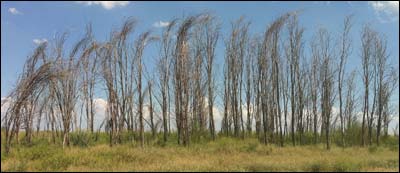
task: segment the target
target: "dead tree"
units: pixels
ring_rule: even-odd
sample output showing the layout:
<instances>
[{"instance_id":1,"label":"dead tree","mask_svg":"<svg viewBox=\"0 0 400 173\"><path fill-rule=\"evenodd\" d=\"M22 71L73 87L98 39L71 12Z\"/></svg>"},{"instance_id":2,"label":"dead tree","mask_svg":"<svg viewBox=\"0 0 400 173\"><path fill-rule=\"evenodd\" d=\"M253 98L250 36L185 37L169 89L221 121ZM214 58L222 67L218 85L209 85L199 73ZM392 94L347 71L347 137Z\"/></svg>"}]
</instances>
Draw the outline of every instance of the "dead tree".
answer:
<instances>
[{"instance_id":1,"label":"dead tree","mask_svg":"<svg viewBox=\"0 0 400 173\"><path fill-rule=\"evenodd\" d=\"M202 21L199 21L193 31L194 35L194 39L192 39L193 45L193 60L194 66L191 75L192 79L193 79L191 88L192 92L192 113L193 117L192 126L193 132L199 132L199 138L205 128L206 124L206 120L204 114L204 100L203 79L203 64L205 51L203 49L203 43L202 37L203 33L201 27ZM204 16L199 19L205 18Z\"/></svg>"},{"instance_id":2,"label":"dead tree","mask_svg":"<svg viewBox=\"0 0 400 173\"><path fill-rule=\"evenodd\" d=\"M368 26L365 26L363 30L361 35L362 49L362 53L361 57L362 61L362 74L363 74L362 78L364 86L364 90L363 109L363 113L361 135L361 142L363 147L365 144L365 120L366 116L368 120L369 115L369 86L372 75L371 77L372 70L371 72L370 66L372 57L372 50L373 44L374 34Z\"/></svg>"},{"instance_id":3,"label":"dead tree","mask_svg":"<svg viewBox=\"0 0 400 173\"><path fill-rule=\"evenodd\" d=\"M311 90L310 92L312 104L313 123L314 143L315 144L317 144L318 134L317 126L318 122L318 110L317 106L318 102L318 91L320 87L320 82L318 74L320 66L320 57L318 47L318 42L316 38L312 41L311 45L312 59L311 65L310 80L310 86Z\"/></svg>"},{"instance_id":4,"label":"dead tree","mask_svg":"<svg viewBox=\"0 0 400 173\"><path fill-rule=\"evenodd\" d=\"M189 89L190 76L189 76L191 68L190 60L188 36L191 27L195 24L197 17L191 16L186 18L180 26L177 33L177 38L174 56L172 60L173 69L173 73L174 79L173 78L175 97L175 105L176 121L178 133L178 144L189 145L189 131L188 116L189 112L188 108L189 104Z\"/></svg>"},{"instance_id":5,"label":"dead tree","mask_svg":"<svg viewBox=\"0 0 400 173\"><path fill-rule=\"evenodd\" d=\"M232 30L229 38L226 42L226 56L225 54L226 62L226 68L225 73L227 82L225 91L226 96L224 101L226 106L229 104L230 109L227 113L229 112L231 114L225 114L224 117L225 122L230 120L228 119L232 119L234 124L233 128L235 137L239 137L241 129L244 130L242 114L241 105L241 96L243 68L243 59L246 55L247 50L246 46L248 42L248 29L249 23L243 23L244 18L240 18L239 20L232 24ZM225 124L225 125L228 130L231 126ZM229 109L228 107L225 108Z\"/></svg>"},{"instance_id":6,"label":"dead tree","mask_svg":"<svg viewBox=\"0 0 400 173\"><path fill-rule=\"evenodd\" d=\"M388 111L388 104L389 98L392 92L396 85L397 81L397 76L395 72L393 67L387 62L389 56L387 52L387 42L385 38L381 35L377 35L374 46L375 50L374 54L376 62L373 66L376 66L376 70L375 77L377 81L377 120L377 125L376 140L378 147L380 144L380 139L383 121L384 118L387 117L387 113L383 113Z\"/></svg>"},{"instance_id":7,"label":"dead tree","mask_svg":"<svg viewBox=\"0 0 400 173\"><path fill-rule=\"evenodd\" d=\"M152 83L150 80L148 83L149 102L149 106L150 122L151 130L153 139L155 138L156 134L156 127L154 123L154 111L152 97L153 99L152 92Z\"/></svg>"},{"instance_id":8,"label":"dead tree","mask_svg":"<svg viewBox=\"0 0 400 173\"><path fill-rule=\"evenodd\" d=\"M343 101L342 96L343 80L345 72L345 65L348 57L351 52L351 41L349 37L349 33L351 28L351 16L347 16L345 19L344 24L344 28L342 34L340 38L340 51L339 56L340 58L338 75L338 79L339 109L340 124L341 138L341 144L344 148L345 145L344 134L345 125L344 121L345 121L343 113Z\"/></svg>"},{"instance_id":9,"label":"dead tree","mask_svg":"<svg viewBox=\"0 0 400 173\"><path fill-rule=\"evenodd\" d=\"M31 57L26 61L25 66L23 73L19 79L16 88L8 97L13 99L10 104L5 114L4 121L6 140L5 150L7 154L10 152L11 144L14 137L18 138L18 134L20 126L22 122L23 110L26 104L28 104L27 100L38 91L40 91L47 87L51 80L58 77L58 73L55 72L53 66L53 62L45 62L46 57L45 50L46 52L47 43L43 43L38 46ZM39 63L40 58L45 61Z\"/></svg>"},{"instance_id":10,"label":"dead tree","mask_svg":"<svg viewBox=\"0 0 400 173\"><path fill-rule=\"evenodd\" d=\"M142 70L143 66L142 61L142 57L145 46L152 41L156 40L156 38L155 37L151 37L150 32L143 32L135 42L134 57L135 61L136 60L137 69L136 75L137 73L137 80L136 78L137 86L138 98L138 102L139 126L140 136L139 138L141 143L140 143L143 148L144 144L144 123L143 108L143 104L144 98L142 90Z\"/></svg>"},{"instance_id":11,"label":"dead tree","mask_svg":"<svg viewBox=\"0 0 400 173\"><path fill-rule=\"evenodd\" d=\"M395 90L395 89L398 85L399 77L397 71L398 73L398 69L394 68L391 68L388 73L387 80L383 83L382 94L382 99L383 109L382 113L383 119L383 124L384 136L387 137L388 135L388 129L390 121L393 119L393 116L389 116L394 114L393 111L390 106L389 101L391 96Z\"/></svg>"},{"instance_id":12,"label":"dead tree","mask_svg":"<svg viewBox=\"0 0 400 173\"><path fill-rule=\"evenodd\" d=\"M254 115L254 104L251 112L251 106L253 90L254 80L253 72L254 68L254 60L257 54L257 48L258 44L256 39L254 39L249 43L248 50L248 54L247 59L245 62L245 71L246 69L245 77L246 83L245 88L246 98L247 118L246 128L247 130L248 135L250 136L252 131L252 112Z\"/></svg>"},{"instance_id":13,"label":"dead tree","mask_svg":"<svg viewBox=\"0 0 400 173\"><path fill-rule=\"evenodd\" d=\"M296 98L296 86L299 81L295 80L298 79L299 71L299 61L302 50L302 37L304 30L304 29L298 26L297 16L295 14L289 21L288 27L289 37L289 44L286 49L287 50L286 55L287 58L289 63L290 81L290 94L291 116L291 132L292 142L294 146L295 144L295 122L296 118L295 116L295 112L298 108L296 107L297 103Z\"/></svg>"},{"instance_id":14,"label":"dead tree","mask_svg":"<svg viewBox=\"0 0 400 173\"><path fill-rule=\"evenodd\" d=\"M214 141L216 136L215 131L215 127L213 111L214 103L214 92L215 88L213 74L213 70L215 55L215 50L219 35L220 24L215 22L216 18L210 15L206 15L203 19L205 21L201 23L204 25L205 44L204 45L206 57L206 67L207 77L208 101L209 127L210 135Z\"/></svg>"},{"instance_id":15,"label":"dead tree","mask_svg":"<svg viewBox=\"0 0 400 173\"><path fill-rule=\"evenodd\" d=\"M89 40L90 39L86 36L76 43L69 55L68 59L63 57L63 45L65 41L65 33L57 42L57 50L56 67L57 71L62 71L62 75L56 80L51 83L52 90L55 94L55 101L58 106L62 122L63 134L63 147L69 146L69 135L73 121L74 115L76 115L75 111L75 107L78 97L78 87L77 83L78 69L80 65L80 61L76 60L75 56L78 56L78 54L84 55L86 51L86 46Z\"/></svg>"},{"instance_id":16,"label":"dead tree","mask_svg":"<svg viewBox=\"0 0 400 173\"><path fill-rule=\"evenodd\" d=\"M356 117L354 116L353 116L355 108L356 101L355 96L355 86L354 81L356 73L356 71L352 71L348 77L346 81L346 89L347 89L345 105L344 110L344 118L348 119L347 120L347 136L351 136L353 134L349 134Z\"/></svg>"},{"instance_id":17,"label":"dead tree","mask_svg":"<svg viewBox=\"0 0 400 173\"><path fill-rule=\"evenodd\" d=\"M161 48L160 53L161 55L158 64L159 77L160 81L160 86L162 101L162 106L161 104L162 109L163 125L164 132L163 139L165 143L167 141L168 133L168 120L169 120L168 116L170 113L168 108L169 106L169 83L171 59L171 57L173 54L173 47L172 32L176 23L176 18L169 23L169 24L163 32L161 39Z\"/></svg>"},{"instance_id":18,"label":"dead tree","mask_svg":"<svg viewBox=\"0 0 400 173\"><path fill-rule=\"evenodd\" d=\"M324 127L326 147L329 151L330 147L330 130L331 122L332 108L334 101L333 84L334 86L334 70L331 63L333 58L332 51L330 34L325 29L320 29L317 36L318 42L318 47L321 59L320 75L321 87L321 111Z\"/></svg>"},{"instance_id":19,"label":"dead tree","mask_svg":"<svg viewBox=\"0 0 400 173\"><path fill-rule=\"evenodd\" d=\"M87 121L87 130L88 128L92 134L94 131L94 113L95 115L94 106L94 87L96 82L97 68L98 60L98 56L96 52L98 46L97 45L93 40L93 39L91 27L90 24L87 28L86 38L87 46L88 46L85 51L80 58L80 66L81 64L80 70L82 70L83 71L82 76L82 81L83 89L82 91L84 99L83 103L85 108L85 112Z\"/></svg>"}]
</instances>

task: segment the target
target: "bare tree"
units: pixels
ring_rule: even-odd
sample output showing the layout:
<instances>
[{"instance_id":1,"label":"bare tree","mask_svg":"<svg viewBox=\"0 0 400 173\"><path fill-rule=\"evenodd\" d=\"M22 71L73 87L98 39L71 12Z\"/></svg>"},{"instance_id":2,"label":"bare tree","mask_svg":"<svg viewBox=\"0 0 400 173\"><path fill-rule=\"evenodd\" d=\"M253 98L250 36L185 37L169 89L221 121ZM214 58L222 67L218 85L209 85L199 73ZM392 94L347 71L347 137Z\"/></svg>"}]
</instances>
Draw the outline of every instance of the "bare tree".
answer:
<instances>
[{"instance_id":1,"label":"bare tree","mask_svg":"<svg viewBox=\"0 0 400 173\"><path fill-rule=\"evenodd\" d=\"M149 101L149 106L150 122L151 130L153 139L155 138L156 134L156 127L154 123L154 111L152 97L153 99L152 92L152 81L149 81L148 84Z\"/></svg>"},{"instance_id":2,"label":"bare tree","mask_svg":"<svg viewBox=\"0 0 400 173\"><path fill-rule=\"evenodd\" d=\"M205 44L206 64L207 78L208 98L208 104L209 124L209 128L212 139L215 140L216 135L215 132L215 127L213 111L214 103L214 94L213 90L215 90L214 79L212 75L213 74L213 70L215 55L215 50L219 35L220 24L219 23L215 23L216 18L210 15L206 15L204 23L205 40L206 40Z\"/></svg>"},{"instance_id":3,"label":"bare tree","mask_svg":"<svg viewBox=\"0 0 400 173\"><path fill-rule=\"evenodd\" d=\"M25 62L25 66L22 74L18 81L16 88L8 97L13 99L5 114L4 121L2 120L5 124L6 143L5 148L7 155L10 151L12 139L13 139L15 135L17 139L20 126L22 119L24 108L28 103L32 104L32 102L27 102L31 97L37 94L37 92L43 90L48 84L52 80L57 77L58 73L54 72L54 68L52 68L53 62L45 62L46 56L45 51L47 46L46 42L39 45L36 49L31 57ZM40 58L43 60L42 63L38 63Z\"/></svg>"},{"instance_id":4,"label":"bare tree","mask_svg":"<svg viewBox=\"0 0 400 173\"><path fill-rule=\"evenodd\" d=\"M295 14L289 21L288 27L289 37L289 44L286 49L287 50L286 55L288 59L290 72L290 88L291 94L290 94L291 116L291 130L292 142L294 146L295 144L295 112L298 108L296 106L296 98L295 94L296 92L295 88L298 82L298 81L295 80L299 77L297 77L299 74L299 61L303 46L302 45L302 37L304 30L304 29L298 26L297 16Z\"/></svg>"},{"instance_id":5,"label":"bare tree","mask_svg":"<svg viewBox=\"0 0 400 173\"><path fill-rule=\"evenodd\" d=\"M362 124L361 141L363 147L365 144L365 116L366 116L368 120L369 115L368 110L369 112L369 86L371 78L371 71L370 67L372 52L373 40L374 34L368 26L365 26L362 32L361 38L362 44L362 65L363 75L362 79L364 84L364 94L363 113Z\"/></svg>"},{"instance_id":6,"label":"bare tree","mask_svg":"<svg viewBox=\"0 0 400 173\"><path fill-rule=\"evenodd\" d=\"M190 28L195 24L197 17L191 16L185 19L178 29L177 38L174 57L172 61L173 67L173 73L174 77L173 82L174 82L175 100L175 105L176 121L178 133L178 143L186 146L189 145L189 132L188 117L189 109L188 111L189 101L189 89L190 75L189 77L191 67L190 60L188 36Z\"/></svg>"},{"instance_id":7,"label":"bare tree","mask_svg":"<svg viewBox=\"0 0 400 173\"><path fill-rule=\"evenodd\" d=\"M334 101L334 95L333 91L334 79L333 81L334 74L334 70L331 63L333 58L332 52L331 41L332 41L329 33L325 29L320 29L317 36L319 53L322 60L320 71L321 91L321 110L324 127L325 133L326 147L329 151L330 147L330 140L329 136L331 123L332 108Z\"/></svg>"},{"instance_id":8,"label":"bare tree","mask_svg":"<svg viewBox=\"0 0 400 173\"><path fill-rule=\"evenodd\" d=\"M229 119L232 119L234 124L233 128L235 137L239 137L241 129L244 130L243 120L241 107L241 96L243 69L243 60L246 55L247 50L246 46L248 42L248 28L250 23L244 22L244 18L242 17L232 24L232 30L229 38L226 42L226 53L225 57L226 61L225 74L226 80L225 87L225 103L226 109L224 117L224 121L229 121ZM228 129L231 127L225 122L225 128ZM229 105L230 109L227 113L228 106Z\"/></svg>"},{"instance_id":9,"label":"bare tree","mask_svg":"<svg viewBox=\"0 0 400 173\"><path fill-rule=\"evenodd\" d=\"M348 57L351 52L351 41L349 37L349 33L351 28L351 16L347 16L345 19L344 24L344 28L342 34L340 38L340 51L339 55L340 59L339 65L338 80L339 103L339 112L340 122L341 140L341 144L344 148L345 145L344 136L344 123L343 108L342 103L343 105L342 96L343 81L345 70L345 65Z\"/></svg>"},{"instance_id":10,"label":"bare tree","mask_svg":"<svg viewBox=\"0 0 400 173\"><path fill-rule=\"evenodd\" d=\"M126 118L124 113L132 111L131 102L128 98L132 96L132 88L127 83L133 84L134 71L133 66L135 62L133 58L128 59L129 54L127 50L127 44L126 40L133 31L136 21L130 17L123 25L120 31L113 34L110 41L104 44L99 51L102 58L102 74L107 87L108 103L107 111L108 115L107 126L110 130L110 144L111 146L121 141L120 134L123 129Z\"/></svg>"},{"instance_id":11,"label":"bare tree","mask_svg":"<svg viewBox=\"0 0 400 173\"><path fill-rule=\"evenodd\" d=\"M203 35L201 23L203 18L206 18L201 15L200 20L194 29L193 33L194 35L194 39L192 39L193 51L193 60L194 66L191 74L192 80L193 78L191 89L193 94L192 99L192 112L193 117L192 126L193 131L200 132L198 136L199 138L206 126L206 121L203 108L204 108L204 90L202 86L204 85L203 78L203 66L204 56L205 52L203 48L203 40L202 35Z\"/></svg>"},{"instance_id":12,"label":"bare tree","mask_svg":"<svg viewBox=\"0 0 400 173\"><path fill-rule=\"evenodd\" d=\"M140 139L141 145L143 148L144 144L144 122L143 109L143 105L144 97L142 91L142 67L143 69L142 59L143 51L146 45L150 42L155 40L156 38L150 36L150 32L145 32L144 34L143 32L135 42L134 57L136 61L137 69L137 81L138 101L139 103L138 108L140 132ZM154 130L154 126L152 123L152 130Z\"/></svg>"},{"instance_id":13,"label":"bare tree","mask_svg":"<svg viewBox=\"0 0 400 173\"><path fill-rule=\"evenodd\" d=\"M377 126L376 139L377 145L380 145L380 140L382 125L387 121L388 111L389 99L394 89L397 84L397 76L394 68L389 64L387 62L389 56L387 52L387 42L385 38L381 35L377 35L374 46L375 50L374 54L376 58L376 72L375 77L377 81L377 121ZM383 122L384 118L386 121Z\"/></svg>"},{"instance_id":14,"label":"bare tree","mask_svg":"<svg viewBox=\"0 0 400 173\"><path fill-rule=\"evenodd\" d=\"M396 86L398 86L399 78L398 73L398 69L392 67L388 74L388 78L387 79L385 83L384 81L382 92L383 111L382 111L384 131L384 136L387 137L388 135L388 131L389 123L393 120L394 116L394 111L391 107L389 103L391 102L389 101L391 96L395 90Z\"/></svg>"},{"instance_id":15,"label":"bare tree","mask_svg":"<svg viewBox=\"0 0 400 173\"><path fill-rule=\"evenodd\" d=\"M69 146L69 134L71 130L72 123L75 113L75 107L78 97L78 87L76 77L77 79L77 70L79 66L79 61L75 60L74 58L80 50L83 56L86 52L86 44L88 43L90 34L87 34L86 36L76 43L74 47L70 53L68 59L64 58L63 59L62 50L65 39L65 35L62 36L57 44L57 51L56 66L57 70L62 71L62 75L56 81L52 81L52 86L55 93L55 100L58 106L60 113L62 122L63 132L63 148L65 145Z\"/></svg>"},{"instance_id":16,"label":"bare tree","mask_svg":"<svg viewBox=\"0 0 400 173\"><path fill-rule=\"evenodd\" d=\"M246 90L247 118L246 128L249 136L250 134L251 136L252 128L252 112L254 117L254 106L253 104L253 109L251 112L251 104L254 85L254 81L255 77L253 76L254 72L254 61L257 54L258 40L254 39L249 43L248 50L248 57L246 61L245 62L246 70L246 74L245 78L246 82L245 90Z\"/></svg>"},{"instance_id":17,"label":"bare tree","mask_svg":"<svg viewBox=\"0 0 400 173\"><path fill-rule=\"evenodd\" d=\"M87 47L83 53L79 60L80 62L80 70L83 70L82 77L82 83L83 103L83 107L85 107L85 111L87 122L87 127L93 134L94 130L94 87L96 80L97 67L98 61L98 57L96 53L97 45L93 40L91 25L88 25L87 28L86 37Z\"/></svg>"},{"instance_id":18,"label":"bare tree","mask_svg":"<svg viewBox=\"0 0 400 173\"><path fill-rule=\"evenodd\" d=\"M353 116L356 102L355 95L355 87L354 80L356 75L356 71L354 70L353 70L348 77L346 81L347 90L346 97L344 112L344 118L347 118L347 129L348 129L347 133L350 133L350 130L355 120L355 116ZM350 134L346 134L349 136L350 136Z\"/></svg>"},{"instance_id":19,"label":"bare tree","mask_svg":"<svg viewBox=\"0 0 400 173\"><path fill-rule=\"evenodd\" d=\"M318 134L317 130L318 118L318 110L317 106L318 102L318 91L320 87L320 82L318 74L320 66L320 57L318 47L318 41L316 38L312 41L311 46L312 58L311 67L310 80L310 84L311 92L310 90L312 104L313 122L314 142L314 144L317 144Z\"/></svg>"},{"instance_id":20,"label":"bare tree","mask_svg":"<svg viewBox=\"0 0 400 173\"><path fill-rule=\"evenodd\" d=\"M172 35L171 35L177 20L173 19L169 24L163 32L161 39L161 48L160 52L161 55L158 64L161 94L162 98L162 113L163 121L164 135L163 139L165 143L167 141L168 131L168 121L169 119L167 115L171 114L170 113L168 108L169 106L169 79L170 73L171 57L173 53L173 44Z\"/></svg>"}]
</instances>

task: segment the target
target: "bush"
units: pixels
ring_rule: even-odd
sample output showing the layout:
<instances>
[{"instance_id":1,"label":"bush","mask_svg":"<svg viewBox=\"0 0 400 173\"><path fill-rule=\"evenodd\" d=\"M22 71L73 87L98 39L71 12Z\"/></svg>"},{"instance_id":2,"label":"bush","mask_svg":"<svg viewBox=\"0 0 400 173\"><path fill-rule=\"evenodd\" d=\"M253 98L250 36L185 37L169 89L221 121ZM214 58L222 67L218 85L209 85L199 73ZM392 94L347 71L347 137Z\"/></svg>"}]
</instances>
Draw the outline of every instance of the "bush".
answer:
<instances>
[{"instance_id":1,"label":"bush","mask_svg":"<svg viewBox=\"0 0 400 173\"><path fill-rule=\"evenodd\" d=\"M359 171L360 167L359 165L351 163L352 162L338 161L340 162L336 162L333 166L333 171L342 172L355 171Z\"/></svg>"},{"instance_id":2,"label":"bush","mask_svg":"<svg viewBox=\"0 0 400 173\"><path fill-rule=\"evenodd\" d=\"M398 153L399 149L399 137L393 136L383 136L382 141L381 139L382 146L388 147L391 151L397 151Z\"/></svg>"},{"instance_id":3,"label":"bush","mask_svg":"<svg viewBox=\"0 0 400 173\"><path fill-rule=\"evenodd\" d=\"M223 137L219 140L211 143L213 144L211 145L216 145L215 147L217 152L227 153L231 153L235 152L235 147L238 147L236 141L235 143L234 139Z\"/></svg>"},{"instance_id":4,"label":"bush","mask_svg":"<svg viewBox=\"0 0 400 173\"><path fill-rule=\"evenodd\" d=\"M31 160L38 160L44 158L49 157L57 153L58 152L62 152L57 147L51 146L47 144L40 144L32 147L22 148L20 152L18 152L18 157L21 158Z\"/></svg>"},{"instance_id":5,"label":"bush","mask_svg":"<svg viewBox=\"0 0 400 173\"><path fill-rule=\"evenodd\" d=\"M378 151L378 147L375 145L371 145L373 146L369 146L368 149L369 153L376 153Z\"/></svg>"},{"instance_id":6,"label":"bush","mask_svg":"<svg viewBox=\"0 0 400 173\"><path fill-rule=\"evenodd\" d=\"M90 132L79 132L75 133L71 133L70 136L70 141L72 145L82 147L88 147L93 140L92 137L92 135L88 133Z\"/></svg>"},{"instance_id":7,"label":"bush","mask_svg":"<svg viewBox=\"0 0 400 173\"><path fill-rule=\"evenodd\" d=\"M323 161L317 161L315 162L314 162L310 164L306 167L306 170L312 172L316 172L327 171L329 168L329 164L328 166L327 162Z\"/></svg>"},{"instance_id":8,"label":"bush","mask_svg":"<svg viewBox=\"0 0 400 173\"><path fill-rule=\"evenodd\" d=\"M368 166L370 167L381 168L379 167L388 168L398 168L399 164L399 160L391 159L387 160L372 160L367 163Z\"/></svg>"},{"instance_id":9,"label":"bush","mask_svg":"<svg viewBox=\"0 0 400 173\"><path fill-rule=\"evenodd\" d=\"M257 149L259 145L259 143L257 142L251 142L249 143L243 147L243 151L248 152L255 152Z\"/></svg>"},{"instance_id":10,"label":"bush","mask_svg":"<svg viewBox=\"0 0 400 173\"><path fill-rule=\"evenodd\" d=\"M27 168L27 165L25 160L20 160L22 161L18 161L13 164L12 165L10 169L6 171L15 172L25 172Z\"/></svg>"},{"instance_id":11,"label":"bush","mask_svg":"<svg viewBox=\"0 0 400 173\"><path fill-rule=\"evenodd\" d=\"M278 168L273 166L274 165L272 165L256 164L251 164L253 165L250 165L246 167L246 171L255 172L272 172L279 171L279 169Z\"/></svg>"},{"instance_id":12,"label":"bush","mask_svg":"<svg viewBox=\"0 0 400 173\"><path fill-rule=\"evenodd\" d=\"M72 164L72 159L67 157L63 152L62 152L47 158L42 162L41 168L43 168L40 170L49 171L56 171L65 170L69 167L68 166Z\"/></svg>"}]
</instances>

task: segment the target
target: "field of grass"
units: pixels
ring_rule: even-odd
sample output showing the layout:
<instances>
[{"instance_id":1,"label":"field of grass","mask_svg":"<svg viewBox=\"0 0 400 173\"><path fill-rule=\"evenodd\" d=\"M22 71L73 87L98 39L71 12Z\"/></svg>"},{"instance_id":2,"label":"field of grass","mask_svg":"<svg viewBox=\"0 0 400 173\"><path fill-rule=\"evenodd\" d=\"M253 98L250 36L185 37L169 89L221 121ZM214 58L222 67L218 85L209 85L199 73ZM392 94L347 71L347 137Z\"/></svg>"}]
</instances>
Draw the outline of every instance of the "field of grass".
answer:
<instances>
[{"instance_id":1,"label":"field of grass","mask_svg":"<svg viewBox=\"0 0 400 173\"><path fill-rule=\"evenodd\" d=\"M341 148L334 145L330 151L325 150L323 145L291 146L280 147L273 145L264 145L259 143L257 139L251 138L245 140L223 137L215 141L193 143L189 147L177 146L175 140L165 144L149 143L142 149L136 142L128 142L110 147L104 139L86 146L76 145L62 149L61 144L49 144L47 138L38 139L30 146L20 144L13 147L10 155L5 155L3 146L1 152L1 171L311 171L315 172L322 171L399 171L399 156L398 143L393 147L355 147Z\"/></svg>"}]
</instances>

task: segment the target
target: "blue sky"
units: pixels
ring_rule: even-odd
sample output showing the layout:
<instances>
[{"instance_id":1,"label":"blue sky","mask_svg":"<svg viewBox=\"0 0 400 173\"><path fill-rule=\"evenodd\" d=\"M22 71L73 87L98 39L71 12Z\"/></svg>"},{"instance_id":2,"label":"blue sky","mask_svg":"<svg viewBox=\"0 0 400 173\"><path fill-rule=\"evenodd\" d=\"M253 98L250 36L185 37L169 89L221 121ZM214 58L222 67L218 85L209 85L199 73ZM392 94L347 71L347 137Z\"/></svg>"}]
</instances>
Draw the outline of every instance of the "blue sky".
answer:
<instances>
[{"instance_id":1,"label":"blue sky","mask_svg":"<svg viewBox=\"0 0 400 173\"><path fill-rule=\"evenodd\" d=\"M161 30L160 25L175 17L180 17L206 12L212 12L220 20L222 38L226 38L229 33L232 21L236 20L243 15L251 22L250 31L253 35L262 33L270 22L280 15L290 11L303 10L299 18L299 22L305 29L305 48L309 49L309 42L314 32L320 27L324 27L336 36L341 30L344 17L353 13L353 27L351 31L351 36L353 40L353 52L347 62L347 73L354 69L360 69L360 33L363 25L367 24L379 32L385 34L387 38L391 64L398 68L399 64L399 2L381 2L377 3L371 2L135 2L101 3L94 1L88 2L1 2L1 97L6 97L13 87L26 59L33 51L37 42L46 40L51 41L56 33L69 32L69 36L67 40L67 45L77 41L84 33L85 26L90 22L93 26L93 30L97 40L104 41L108 38L111 31L118 28L126 18L131 16L139 20L134 36L149 29L155 34L159 34ZM158 48L154 45L148 47L145 54L144 63L151 72L151 70L157 56ZM223 41L219 40L217 47L217 75L222 74L224 47ZM399 105L397 92L392 98L395 105Z\"/></svg>"}]
</instances>

